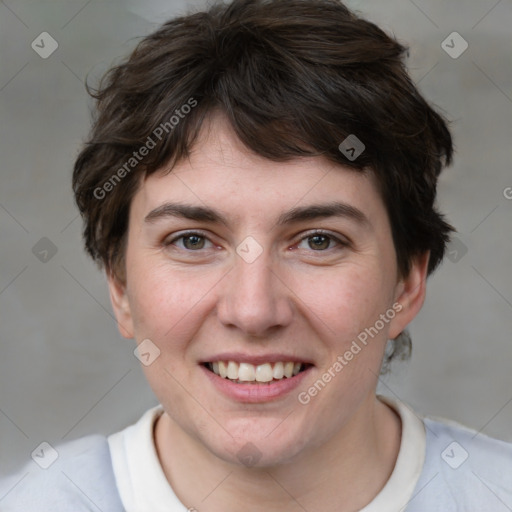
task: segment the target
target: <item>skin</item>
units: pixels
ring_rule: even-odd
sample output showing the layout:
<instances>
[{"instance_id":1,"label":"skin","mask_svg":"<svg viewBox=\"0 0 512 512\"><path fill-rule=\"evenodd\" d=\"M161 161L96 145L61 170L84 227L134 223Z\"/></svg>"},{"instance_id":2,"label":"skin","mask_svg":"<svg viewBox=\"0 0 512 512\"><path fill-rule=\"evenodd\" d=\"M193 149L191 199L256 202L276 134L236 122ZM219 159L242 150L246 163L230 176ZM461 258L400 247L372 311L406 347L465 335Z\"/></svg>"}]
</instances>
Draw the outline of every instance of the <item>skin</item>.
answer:
<instances>
[{"instance_id":1,"label":"skin","mask_svg":"<svg viewBox=\"0 0 512 512\"><path fill-rule=\"evenodd\" d=\"M169 174L166 168L142 181L131 205L126 253L126 282L109 275L110 296L122 335L140 342L148 337L162 351L159 357L143 371L165 411L155 425L155 443L165 475L182 503L199 511L235 511L243 507L252 511L355 510L367 505L384 486L393 469L400 445L401 423L395 412L376 398L375 391L386 341L396 337L418 313L424 300L428 253L414 261L409 276L399 277L388 216L371 173L359 173L316 156L277 163L253 154L241 144L221 115L212 115L202 130L191 157L178 163ZM222 395L209 381L199 363L226 350L254 355L283 352L314 363L298 389L268 403L242 403ZM298 402L297 393L308 389L350 346L353 340L397 302L403 308L306 406ZM348 217L326 217L279 225L277 218L294 207L329 203L338 200L360 210L368 220L365 224ZM226 217L227 225L168 216L145 222L146 215L167 201L213 208ZM252 236L264 250L256 260L249 264L235 252L246 236ZM255 466L245 467L236 455L249 442L256 447L260 458ZM200 230L206 239L176 239L185 230ZM323 229L346 244L327 237L311 238L314 229Z\"/></svg>"}]
</instances>

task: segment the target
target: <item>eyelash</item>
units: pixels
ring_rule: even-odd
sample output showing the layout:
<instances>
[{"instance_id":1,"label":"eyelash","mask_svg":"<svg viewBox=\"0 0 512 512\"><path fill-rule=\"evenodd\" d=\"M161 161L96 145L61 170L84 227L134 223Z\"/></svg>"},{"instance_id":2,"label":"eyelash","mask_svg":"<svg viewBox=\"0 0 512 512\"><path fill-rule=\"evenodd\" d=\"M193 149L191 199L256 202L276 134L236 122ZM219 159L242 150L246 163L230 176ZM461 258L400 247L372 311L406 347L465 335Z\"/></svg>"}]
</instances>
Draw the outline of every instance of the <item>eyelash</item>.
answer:
<instances>
[{"instance_id":1,"label":"eyelash","mask_svg":"<svg viewBox=\"0 0 512 512\"><path fill-rule=\"evenodd\" d=\"M344 248L350 245L348 241L342 240L329 232L319 229L318 229L304 235L297 243L297 244L303 241L318 235L324 236L337 243L340 248ZM197 236L211 242L206 234L200 231L186 231L169 240L164 241L164 246L168 247L174 244L178 240L193 236ZM198 249L196 251L184 248L178 248L182 250L189 253L200 252L204 249ZM316 250L311 249L311 252L316 252L320 253L329 251L334 248L328 248L328 249L314 251Z\"/></svg>"}]
</instances>

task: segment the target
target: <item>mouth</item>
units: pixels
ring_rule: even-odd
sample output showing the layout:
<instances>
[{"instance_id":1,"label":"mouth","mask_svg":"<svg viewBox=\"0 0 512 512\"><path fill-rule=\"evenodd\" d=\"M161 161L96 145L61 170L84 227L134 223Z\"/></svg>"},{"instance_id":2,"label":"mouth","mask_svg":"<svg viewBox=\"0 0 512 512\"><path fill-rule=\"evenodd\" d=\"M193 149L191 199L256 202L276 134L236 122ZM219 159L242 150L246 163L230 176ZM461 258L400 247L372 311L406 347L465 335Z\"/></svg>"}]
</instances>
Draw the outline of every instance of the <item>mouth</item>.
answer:
<instances>
[{"instance_id":1,"label":"mouth","mask_svg":"<svg viewBox=\"0 0 512 512\"><path fill-rule=\"evenodd\" d=\"M307 370L312 365L308 363L289 361L268 362L256 365L246 362L230 361L215 361L203 363L203 366L208 370L223 379L226 379L236 384L248 385L252 384L269 385L286 379L290 379Z\"/></svg>"},{"instance_id":2,"label":"mouth","mask_svg":"<svg viewBox=\"0 0 512 512\"><path fill-rule=\"evenodd\" d=\"M254 357L237 355L235 359L226 354L213 360L201 363L200 367L214 389L230 400L241 403L261 404L291 397L315 367L309 362L303 362L299 360L291 361L285 356L281 358L275 354L268 358L264 356Z\"/></svg>"}]
</instances>

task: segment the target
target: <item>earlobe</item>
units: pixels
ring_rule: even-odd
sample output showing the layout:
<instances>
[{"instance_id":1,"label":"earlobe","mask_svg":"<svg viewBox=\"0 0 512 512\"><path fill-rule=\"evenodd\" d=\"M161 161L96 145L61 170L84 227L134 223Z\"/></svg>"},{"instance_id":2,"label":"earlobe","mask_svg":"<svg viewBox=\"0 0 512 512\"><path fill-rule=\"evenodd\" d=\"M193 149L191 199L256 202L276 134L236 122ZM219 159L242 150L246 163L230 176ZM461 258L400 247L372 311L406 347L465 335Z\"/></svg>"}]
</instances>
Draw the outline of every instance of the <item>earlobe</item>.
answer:
<instances>
[{"instance_id":1,"label":"earlobe","mask_svg":"<svg viewBox=\"0 0 512 512\"><path fill-rule=\"evenodd\" d=\"M117 321L119 331L122 336L126 338L133 338L133 323L130 306L126 290L126 285L120 282L118 278L111 273L107 273L107 278L111 302Z\"/></svg>"},{"instance_id":2,"label":"earlobe","mask_svg":"<svg viewBox=\"0 0 512 512\"><path fill-rule=\"evenodd\" d=\"M416 257L411 266L410 272L406 277L401 279L397 285L397 294L394 302L400 306L400 311L390 323L389 338L394 339L403 331L419 312L424 302L426 290L426 284L429 256L429 251L417 257Z\"/></svg>"}]
</instances>

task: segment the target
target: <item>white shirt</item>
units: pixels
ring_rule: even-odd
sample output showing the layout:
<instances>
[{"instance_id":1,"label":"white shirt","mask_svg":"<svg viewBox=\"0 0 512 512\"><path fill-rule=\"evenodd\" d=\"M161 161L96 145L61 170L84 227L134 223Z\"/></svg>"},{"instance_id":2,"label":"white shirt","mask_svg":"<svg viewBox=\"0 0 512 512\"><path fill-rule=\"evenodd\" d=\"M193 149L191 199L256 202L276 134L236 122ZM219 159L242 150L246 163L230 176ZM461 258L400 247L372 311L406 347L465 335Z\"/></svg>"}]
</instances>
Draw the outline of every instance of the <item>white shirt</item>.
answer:
<instances>
[{"instance_id":1,"label":"white shirt","mask_svg":"<svg viewBox=\"0 0 512 512\"><path fill-rule=\"evenodd\" d=\"M153 434L154 423L163 412L162 406L157 406L147 411L137 423L108 437L109 444L115 478L120 497L126 512L185 512L192 509L192 504L185 505L180 502L166 478L157 455ZM383 489L361 512L395 512L403 510L412 497L423 468L425 458L426 438L424 422L403 403L379 396L381 400L389 405L399 414L402 425L401 442L399 452L393 472Z\"/></svg>"},{"instance_id":2,"label":"white shirt","mask_svg":"<svg viewBox=\"0 0 512 512\"><path fill-rule=\"evenodd\" d=\"M152 434L155 421L162 412L162 407L157 407L149 411L134 425L107 438L100 435L86 436L54 447L59 456L49 467L43 468L31 459L19 472L0 479L0 512L97 512L101 510L105 512L183 512L188 509L178 499L166 479L158 459ZM512 443L497 440L451 421L426 417L419 417L404 404L380 397L399 413L402 423L402 433L400 449L392 475L382 490L361 512L512 512Z\"/></svg>"}]
</instances>

